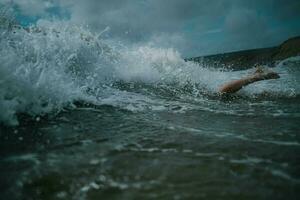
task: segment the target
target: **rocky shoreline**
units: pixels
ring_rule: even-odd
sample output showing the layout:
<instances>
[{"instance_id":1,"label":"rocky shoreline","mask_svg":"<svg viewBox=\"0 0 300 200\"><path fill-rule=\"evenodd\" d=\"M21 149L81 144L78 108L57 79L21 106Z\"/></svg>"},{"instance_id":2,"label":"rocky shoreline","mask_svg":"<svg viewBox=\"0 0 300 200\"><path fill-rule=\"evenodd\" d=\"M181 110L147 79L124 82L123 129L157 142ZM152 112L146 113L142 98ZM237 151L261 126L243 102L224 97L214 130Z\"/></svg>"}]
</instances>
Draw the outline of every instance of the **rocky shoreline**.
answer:
<instances>
[{"instance_id":1,"label":"rocky shoreline","mask_svg":"<svg viewBox=\"0 0 300 200\"><path fill-rule=\"evenodd\" d=\"M220 54L188 58L184 60L188 61L192 61L213 67L219 68L222 67L232 69L247 69L257 64L266 64L272 67L278 61L291 57L300 55L300 36L292 38L287 40L278 46L268 48L256 49L247 50Z\"/></svg>"}]
</instances>

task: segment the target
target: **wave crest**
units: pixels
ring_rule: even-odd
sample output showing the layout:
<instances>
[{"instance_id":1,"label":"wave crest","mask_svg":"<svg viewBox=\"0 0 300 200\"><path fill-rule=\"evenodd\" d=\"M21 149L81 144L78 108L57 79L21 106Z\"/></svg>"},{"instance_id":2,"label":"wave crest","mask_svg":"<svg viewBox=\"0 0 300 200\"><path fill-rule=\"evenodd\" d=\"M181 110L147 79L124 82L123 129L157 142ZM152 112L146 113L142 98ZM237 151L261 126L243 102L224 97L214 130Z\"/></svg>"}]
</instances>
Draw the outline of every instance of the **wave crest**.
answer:
<instances>
[{"instance_id":1,"label":"wave crest","mask_svg":"<svg viewBox=\"0 0 300 200\"><path fill-rule=\"evenodd\" d=\"M250 72L252 70L231 72L218 69L210 69L191 62L185 62L177 51L170 49L163 49L145 45L127 46L121 45L115 41L101 38L101 34L97 35L89 31L84 27L75 26L66 21L47 21L41 20L34 26L26 28L15 25L10 29L6 26L0 27L0 106L0 122L10 125L18 125L16 114L25 113L33 116L40 115L55 111L59 111L64 107L72 105L74 101L85 101L97 103L101 103L101 99L109 99L109 95L122 95L115 86L117 81L130 82L140 82L165 88L170 91L180 88L185 88L187 84L192 86L193 92L200 90L214 93L221 84L228 80L238 78ZM245 89L243 94L250 95L267 91L285 93L298 95L300 90L297 85L299 71L291 71L296 67L286 67L298 62L300 58L295 58L279 63L275 70L282 74L281 83L275 84L271 81L267 83L259 83ZM130 100L120 97L124 101ZM122 105L127 104L122 101Z\"/></svg>"}]
</instances>

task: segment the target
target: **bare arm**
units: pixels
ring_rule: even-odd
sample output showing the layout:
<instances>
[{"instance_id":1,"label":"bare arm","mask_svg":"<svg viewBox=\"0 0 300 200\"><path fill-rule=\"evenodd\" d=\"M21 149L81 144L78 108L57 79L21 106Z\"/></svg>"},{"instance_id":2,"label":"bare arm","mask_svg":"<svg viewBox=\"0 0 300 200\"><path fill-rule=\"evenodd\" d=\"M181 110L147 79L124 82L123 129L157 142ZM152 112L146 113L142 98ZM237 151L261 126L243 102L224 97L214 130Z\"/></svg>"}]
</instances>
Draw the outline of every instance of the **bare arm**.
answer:
<instances>
[{"instance_id":1,"label":"bare arm","mask_svg":"<svg viewBox=\"0 0 300 200\"><path fill-rule=\"evenodd\" d=\"M227 83L226 83L219 88L219 92L222 93L234 93L238 91L243 88L243 87L255 82L263 80L272 79L276 79L280 77L277 73L273 72L270 72L265 74L259 73L254 73L256 74L237 80L231 81Z\"/></svg>"}]
</instances>

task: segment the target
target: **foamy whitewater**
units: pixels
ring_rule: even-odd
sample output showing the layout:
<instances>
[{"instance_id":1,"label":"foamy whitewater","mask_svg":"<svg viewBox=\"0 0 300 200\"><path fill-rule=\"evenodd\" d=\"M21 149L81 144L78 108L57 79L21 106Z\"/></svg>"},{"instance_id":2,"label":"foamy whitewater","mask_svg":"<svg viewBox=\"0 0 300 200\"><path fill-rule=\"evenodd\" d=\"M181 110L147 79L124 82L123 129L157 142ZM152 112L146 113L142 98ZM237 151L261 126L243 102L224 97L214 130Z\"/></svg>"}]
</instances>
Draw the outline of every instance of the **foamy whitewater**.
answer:
<instances>
[{"instance_id":1,"label":"foamy whitewater","mask_svg":"<svg viewBox=\"0 0 300 200\"><path fill-rule=\"evenodd\" d=\"M128 109L138 110L146 104L153 105L153 109L163 109L165 103L161 98L139 93L120 91L115 85L120 82L133 84L138 83L154 87L164 88L171 91L187 86L193 87L189 95L190 96L204 99L203 94L214 94L219 86L226 81L244 76L253 71L230 71L223 69L211 69L192 62L185 62L178 52L172 49L165 49L149 46L122 46L116 41L105 39L83 27L73 25L66 22L56 22L41 20L35 25L25 29L17 26L8 28L2 24L0 35L0 118L1 122L7 125L18 125L17 115L21 113L36 116L59 112L63 109L72 107L74 102L80 101L98 105L105 104L122 107ZM278 63L274 70L280 74L281 80L256 83L241 91L242 95L250 96L256 94L265 93L276 94L288 97L299 95L299 71L294 65L299 64L299 56Z\"/></svg>"}]
</instances>

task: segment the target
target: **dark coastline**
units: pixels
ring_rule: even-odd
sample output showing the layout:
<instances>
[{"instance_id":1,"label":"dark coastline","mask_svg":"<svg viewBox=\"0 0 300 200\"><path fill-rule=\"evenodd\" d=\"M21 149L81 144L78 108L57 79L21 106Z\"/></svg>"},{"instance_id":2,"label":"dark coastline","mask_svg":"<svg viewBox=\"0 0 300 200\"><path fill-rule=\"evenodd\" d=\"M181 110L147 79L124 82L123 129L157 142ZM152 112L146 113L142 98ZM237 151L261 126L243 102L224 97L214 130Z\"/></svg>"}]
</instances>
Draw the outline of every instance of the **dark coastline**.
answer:
<instances>
[{"instance_id":1,"label":"dark coastline","mask_svg":"<svg viewBox=\"0 0 300 200\"><path fill-rule=\"evenodd\" d=\"M246 50L219 54L214 55L202 56L184 59L187 61L193 61L205 65L209 65L213 67L218 67L216 68L223 67L233 69L247 69L257 64L266 64L272 67L278 61L291 57L295 56L300 55L300 36L294 37L287 40L278 46L266 48Z\"/></svg>"}]
</instances>

